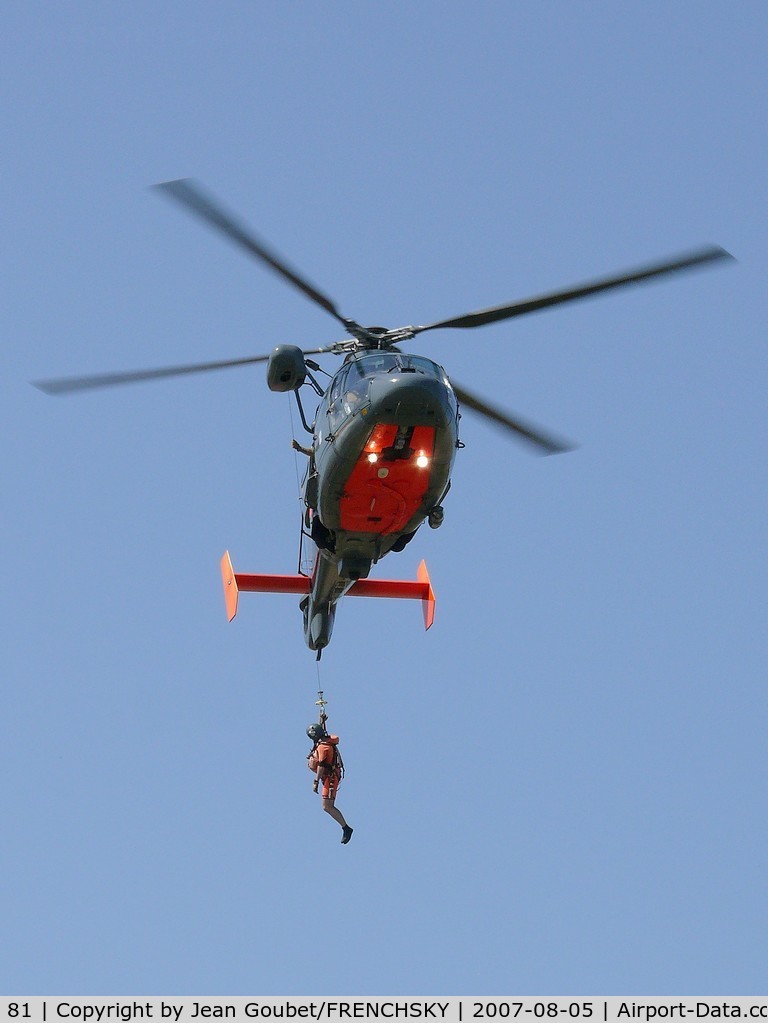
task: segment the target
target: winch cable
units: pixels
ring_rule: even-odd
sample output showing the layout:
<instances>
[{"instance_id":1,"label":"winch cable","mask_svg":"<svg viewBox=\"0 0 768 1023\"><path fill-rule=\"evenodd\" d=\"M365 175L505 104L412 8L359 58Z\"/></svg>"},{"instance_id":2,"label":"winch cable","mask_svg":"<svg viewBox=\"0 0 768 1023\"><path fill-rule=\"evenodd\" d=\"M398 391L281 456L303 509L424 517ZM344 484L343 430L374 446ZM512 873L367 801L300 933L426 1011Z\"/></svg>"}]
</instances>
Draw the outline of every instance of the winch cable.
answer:
<instances>
[{"instance_id":1,"label":"winch cable","mask_svg":"<svg viewBox=\"0 0 768 1023\"><path fill-rule=\"evenodd\" d=\"M319 707L319 722L322 727L325 727L325 723L327 719L326 707L328 702L325 698L320 675L319 657L316 662L317 686L317 694L318 698L315 702L315 706Z\"/></svg>"},{"instance_id":2,"label":"winch cable","mask_svg":"<svg viewBox=\"0 0 768 1023\"><path fill-rule=\"evenodd\" d=\"M295 447L292 446L294 460L294 464L296 480L297 494L297 498L300 504L302 499L301 490L301 486L300 475L298 467L298 453ZM292 441L295 441L295 436L296 432L293 414L293 404L289 400L288 404L290 419Z\"/></svg>"},{"instance_id":3,"label":"winch cable","mask_svg":"<svg viewBox=\"0 0 768 1023\"><path fill-rule=\"evenodd\" d=\"M310 570L305 562L304 545L304 540L307 535L306 531L308 527L307 516L307 510L304 504L304 499L299 468L299 449L295 438L296 432L293 410L293 403L289 401L288 403L291 429L292 445L296 481L297 501L300 511L300 528L298 562L298 573L304 575L310 575Z\"/></svg>"},{"instance_id":4,"label":"winch cable","mask_svg":"<svg viewBox=\"0 0 768 1023\"><path fill-rule=\"evenodd\" d=\"M317 650L316 664L317 686L317 694L318 698L315 702L315 706L319 707L319 723L324 728L327 717L325 710L328 701L324 697L320 675L320 661L323 648ZM293 454L297 493L297 499L300 505L302 501L302 493L297 449L294 445L296 432L293 411L293 404L289 400L288 404L290 421ZM302 532L304 527L303 512L302 514ZM301 564L298 569L301 571Z\"/></svg>"}]
</instances>

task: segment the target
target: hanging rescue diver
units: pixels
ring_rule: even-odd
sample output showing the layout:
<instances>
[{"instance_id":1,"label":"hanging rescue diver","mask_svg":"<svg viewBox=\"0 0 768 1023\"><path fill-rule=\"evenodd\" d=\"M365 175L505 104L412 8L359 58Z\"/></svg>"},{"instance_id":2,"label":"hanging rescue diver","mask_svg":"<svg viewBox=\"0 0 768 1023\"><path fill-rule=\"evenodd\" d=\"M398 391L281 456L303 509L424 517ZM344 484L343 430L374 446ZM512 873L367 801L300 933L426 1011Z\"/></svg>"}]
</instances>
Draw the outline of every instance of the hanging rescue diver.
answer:
<instances>
[{"instance_id":1,"label":"hanging rescue diver","mask_svg":"<svg viewBox=\"0 0 768 1023\"><path fill-rule=\"evenodd\" d=\"M320 716L320 723L313 723L306 730L308 736L313 742L313 747L307 758L309 769L314 772L313 791L321 793L323 810L331 816L342 828L341 844L348 844L354 829L348 825L342 813L335 805L335 799L339 784L344 773L344 766L338 747L339 737L328 733L325 727L327 717L323 711Z\"/></svg>"}]
</instances>

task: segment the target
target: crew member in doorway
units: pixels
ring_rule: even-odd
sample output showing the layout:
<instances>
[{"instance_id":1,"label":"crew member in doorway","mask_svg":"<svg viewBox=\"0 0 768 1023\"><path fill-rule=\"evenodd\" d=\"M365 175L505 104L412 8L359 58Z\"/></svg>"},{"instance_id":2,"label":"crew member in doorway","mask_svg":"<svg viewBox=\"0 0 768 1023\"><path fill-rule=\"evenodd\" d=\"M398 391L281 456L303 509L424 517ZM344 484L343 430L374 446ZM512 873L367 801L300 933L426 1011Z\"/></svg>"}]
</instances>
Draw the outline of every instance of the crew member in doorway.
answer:
<instances>
[{"instance_id":1,"label":"crew member in doorway","mask_svg":"<svg viewBox=\"0 0 768 1023\"><path fill-rule=\"evenodd\" d=\"M291 445L292 449L305 455L311 458L314 452L312 447L307 447L303 446L297 441L293 438Z\"/></svg>"},{"instance_id":2,"label":"crew member in doorway","mask_svg":"<svg viewBox=\"0 0 768 1023\"><path fill-rule=\"evenodd\" d=\"M313 742L313 748L308 757L308 767L315 775L312 789L322 795L322 807L342 828L341 844L348 844L354 830L347 823L342 813L335 805L336 794L344 772L344 768L338 746L340 737L327 734L324 723L314 723L307 728L307 735Z\"/></svg>"}]
</instances>

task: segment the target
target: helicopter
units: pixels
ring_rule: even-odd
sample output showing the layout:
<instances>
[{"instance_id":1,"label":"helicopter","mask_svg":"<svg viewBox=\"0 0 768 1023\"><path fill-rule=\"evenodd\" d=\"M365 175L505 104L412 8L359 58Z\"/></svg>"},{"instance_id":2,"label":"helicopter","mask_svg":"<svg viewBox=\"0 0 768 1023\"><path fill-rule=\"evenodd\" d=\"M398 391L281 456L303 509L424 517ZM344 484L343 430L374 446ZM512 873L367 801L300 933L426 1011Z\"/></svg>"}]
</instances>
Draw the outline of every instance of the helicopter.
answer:
<instances>
[{"instance_id":1,"label":"helicopter","mask_svg":"<svg viewBox=\"0 0 768 1023\"><path fill-rule=\"evenodd\" d=\"M441 526L456 453L463 446L458 434L462 409L482 416L543 455L570 450L564 441L479 397L449 378L442 366L427 357L404 352L401 346L428 330L475 328L734 257L720 246L708 246L664 261L523 300L429 323L393 328L366 326L344 316L333 302L190 179L179 179L152 186L231 240L326 311L343 327L347 337L318 348L305 349L281 343L268 354L186 365L36 381L35 386L49 394L62 394L266 362L269 389L294 395L303 427L312 437L311 446L292 445L308 459L302 487L303 506L298 575L262 575L235 573L228 551L220 561L228 619L235 618L240 591L283 592L300 594L305 643L319 657L331 639L338 602L343 595L421 599L426 629L434 620L435 597L425 563L421 561L415 581L370 579L371 568L388 553L402 551L425 521L433 528ZM330 354L342 357L342 365L324 388L315 374L325 372L311 356ZM307 386L319 401L310 424L299 393ZM316 548L311 573L301 573L301 551L305 540Z\"/></svg>"}]
</instances>

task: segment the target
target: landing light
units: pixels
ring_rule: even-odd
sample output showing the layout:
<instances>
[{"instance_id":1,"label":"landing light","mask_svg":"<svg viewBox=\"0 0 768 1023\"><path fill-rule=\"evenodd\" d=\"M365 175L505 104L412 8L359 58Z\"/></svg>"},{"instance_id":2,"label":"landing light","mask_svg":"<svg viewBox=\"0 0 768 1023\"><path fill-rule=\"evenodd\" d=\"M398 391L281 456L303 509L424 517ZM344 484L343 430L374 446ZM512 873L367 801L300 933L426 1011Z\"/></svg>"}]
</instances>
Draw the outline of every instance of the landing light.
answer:
<instances>
[{"instance_id":1,"label":"landing light","mask_svg":"<svg viewBox=\"0 0 768 1023\"><path fill-rule=\"evenodd\" d=\"M376 463L378 460L378 455L374 452L368 453L367 459L369 463Z\"/></svg>"},{"instance_id":2,"label":"landing light","mask_svg":"<svg viewBox=\"0 0 768 1023\"><path fill-rule=\"evenodd\" d=\"M425 454L421 453L417 456L416 463L419 468L424 468L428 466L429 462L428 458Z\"/></svg>"}]
</instances>

